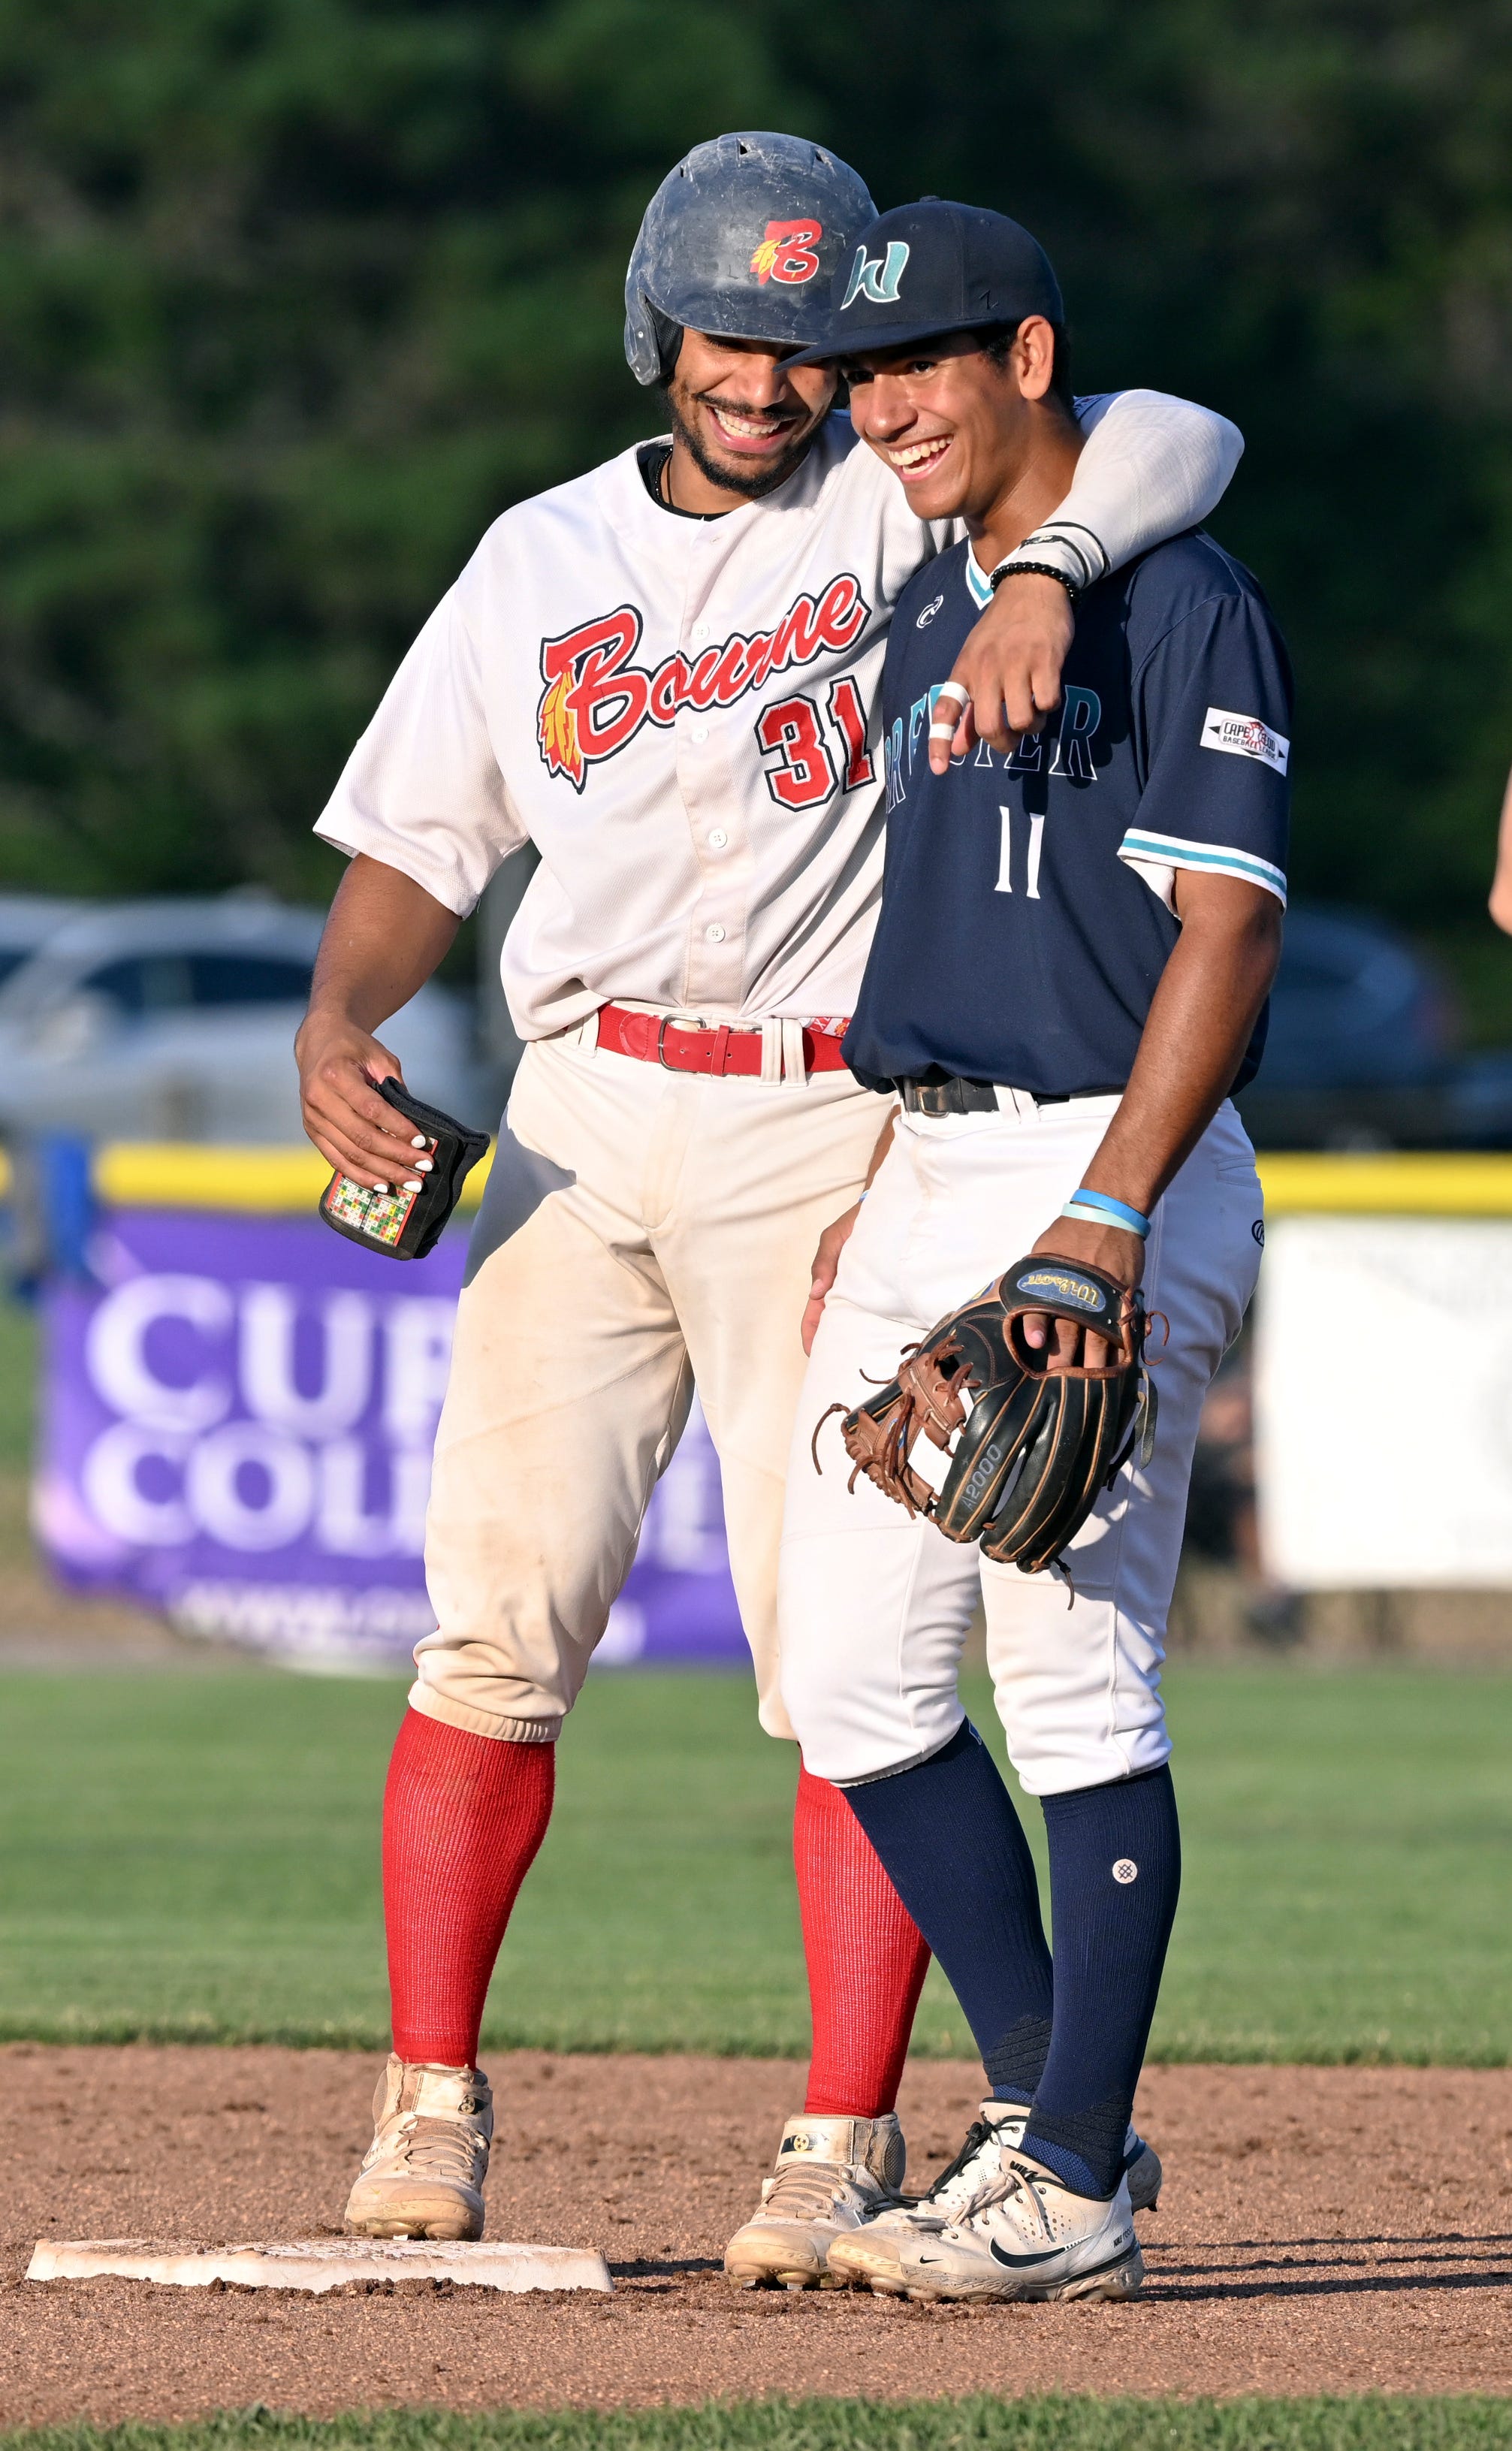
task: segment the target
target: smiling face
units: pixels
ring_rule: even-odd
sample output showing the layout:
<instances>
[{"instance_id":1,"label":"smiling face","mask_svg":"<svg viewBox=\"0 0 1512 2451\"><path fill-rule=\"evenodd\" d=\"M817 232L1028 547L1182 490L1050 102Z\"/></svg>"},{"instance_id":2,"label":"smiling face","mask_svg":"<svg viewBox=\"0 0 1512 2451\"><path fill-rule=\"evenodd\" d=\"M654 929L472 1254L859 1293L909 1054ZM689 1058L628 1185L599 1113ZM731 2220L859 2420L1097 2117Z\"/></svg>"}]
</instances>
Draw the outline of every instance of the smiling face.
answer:
<instances>
[{"instance_id":1,"label":"smiling face","mask_svg":"<svg viewBox=\"0 0 1512 2451\"><path fill-rule=\"evenodd\" d=\"M816 366L788 367L791 349L686 330L667 392L674 435L708 485L723 493L759 499L782 483L801 462L816 428L833 404L837 381L832 368Z\"/></svg>"},{"instance_id":2,"label":"smiling face","mask_svg":"<svg viewBox=\"0 0 1512 2451\"><path fill-rule=\"evenodd\" d=\"M1047 415L1060 422L1061 410L1048 396L1053 369L1054 334L1045 319L1032 316L1020 325L1000 365L983 350L976 336L963 331L845 363L854 430L898 477L921 520L961 517L982 522L1013 488L1033 454Z\"/></svg>"}]
</instances>

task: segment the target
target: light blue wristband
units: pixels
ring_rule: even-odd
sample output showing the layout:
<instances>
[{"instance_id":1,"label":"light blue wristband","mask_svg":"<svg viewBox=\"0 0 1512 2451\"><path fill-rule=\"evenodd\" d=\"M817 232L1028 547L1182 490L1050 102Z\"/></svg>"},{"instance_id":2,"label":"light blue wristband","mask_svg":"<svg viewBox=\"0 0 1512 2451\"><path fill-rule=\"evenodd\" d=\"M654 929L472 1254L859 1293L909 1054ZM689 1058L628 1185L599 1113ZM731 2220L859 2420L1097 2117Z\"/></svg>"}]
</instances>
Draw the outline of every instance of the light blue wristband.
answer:
<instances>
[{"instance_id":1,"label":"light blue wristband","mask_svg":"<svg viewBox=\"0 0 1512 2451\"><path fill-rule=\"evenodd\" d=\"M1060 1213L1079 1221L1106 1225L1111 1224L1145 1240L1150 1232L1150 1218L1132 1206L1104 1193L1083 1186L1077 1190Z\"/></svg>"}]
</instances>

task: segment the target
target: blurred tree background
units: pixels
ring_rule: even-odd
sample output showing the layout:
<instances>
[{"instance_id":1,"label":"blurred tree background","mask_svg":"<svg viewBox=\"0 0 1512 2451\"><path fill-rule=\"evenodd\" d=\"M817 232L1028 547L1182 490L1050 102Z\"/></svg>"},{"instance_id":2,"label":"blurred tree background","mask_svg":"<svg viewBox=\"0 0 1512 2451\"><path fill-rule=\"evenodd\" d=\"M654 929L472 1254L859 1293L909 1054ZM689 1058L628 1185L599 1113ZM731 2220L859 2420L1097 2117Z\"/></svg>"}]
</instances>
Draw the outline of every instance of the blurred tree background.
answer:
<instances>
[{"instance_id":1,"label":"blurred tree background","mask_svg":"<svg viewBox=\"0 0 1512 2451\"><path fill-rule=\"evenodd\" d=\"M646 195L685 145L728 126L780 126L825 138L858 165L883 206L930 190L1007 208L1044 237L1068 288L1081 387L1150 382L1210 402L1242 424L1249 451L1216 531L1262 575L1292 641L1301 676L1295 877L1306 892L1377 907L1449 948L1483 1026L1512 1035L1512 970L1483 914L1500 786L1512 747L1512 6L1505 0L936 0L926 14L892 0L0 0L0 881L107 892L261 883L323 896L332 872L306 831L399 655L493 515L657 424L620 359L621 269Z\"/></svg>"}]
</instances>

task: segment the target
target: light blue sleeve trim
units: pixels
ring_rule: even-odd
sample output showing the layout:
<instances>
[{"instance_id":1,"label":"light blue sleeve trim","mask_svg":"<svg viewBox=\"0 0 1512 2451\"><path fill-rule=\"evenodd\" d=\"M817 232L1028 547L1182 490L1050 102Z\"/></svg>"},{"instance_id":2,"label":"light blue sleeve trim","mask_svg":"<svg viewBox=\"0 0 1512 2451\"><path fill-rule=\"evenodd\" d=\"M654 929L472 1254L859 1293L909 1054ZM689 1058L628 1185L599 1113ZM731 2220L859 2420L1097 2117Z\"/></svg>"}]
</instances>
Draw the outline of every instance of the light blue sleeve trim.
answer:
<instances>
[{"instance_id":1,"label":"light blue sleeve trim","mask_svg":"<svg viewBox=\"0 0 1512 2451\"><path fill-rule=\"evenodd\" d=\"M1180 868L1226 874L1259 885L1275 895L1286 907L1286 880L1285 873L1271 862L1234 847L1200 843L1131 829L1126 834L1116 856L1137 869L1170 873ZM1152 878L1146 878L1164 900L1169 897Z\"/></svg>"}]
</instances>

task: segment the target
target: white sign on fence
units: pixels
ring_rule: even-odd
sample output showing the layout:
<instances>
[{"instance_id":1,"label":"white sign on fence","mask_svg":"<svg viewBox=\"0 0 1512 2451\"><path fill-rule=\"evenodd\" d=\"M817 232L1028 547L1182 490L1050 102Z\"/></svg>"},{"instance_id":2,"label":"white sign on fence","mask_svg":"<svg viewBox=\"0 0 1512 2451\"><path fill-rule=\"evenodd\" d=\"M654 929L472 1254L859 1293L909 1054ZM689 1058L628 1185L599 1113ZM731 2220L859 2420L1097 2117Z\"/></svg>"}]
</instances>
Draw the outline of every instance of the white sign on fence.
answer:
<instances>
[{"instance_id":1,"label":"white sign on fence","mask_svg":"<svg viewBox=\"0 0 1512 2451\"><path fill-rule=\"evenodd\" d=\"M1290 1589L1512 1587L1512 1221L1363 1216L1283 1216L1268 1233L1256 1325L1256 1458L1262 1550L1267 1571Z\"/></svg>"}]
</instances>

